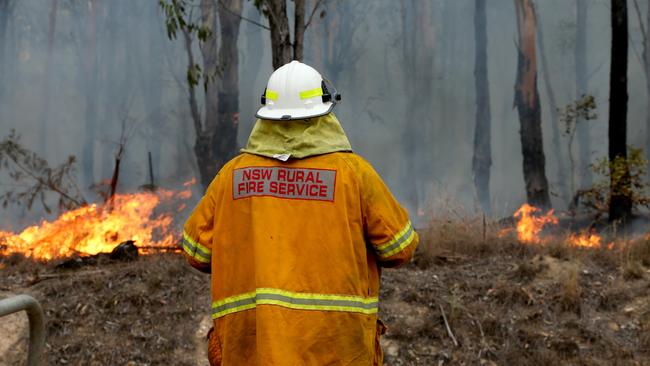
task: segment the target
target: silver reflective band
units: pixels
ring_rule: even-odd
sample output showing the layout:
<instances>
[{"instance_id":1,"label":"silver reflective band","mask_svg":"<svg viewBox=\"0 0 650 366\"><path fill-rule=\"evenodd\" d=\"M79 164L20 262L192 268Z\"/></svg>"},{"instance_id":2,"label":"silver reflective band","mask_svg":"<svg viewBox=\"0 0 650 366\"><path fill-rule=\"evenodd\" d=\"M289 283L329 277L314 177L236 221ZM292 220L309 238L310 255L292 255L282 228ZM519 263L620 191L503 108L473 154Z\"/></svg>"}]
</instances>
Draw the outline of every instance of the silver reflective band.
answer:
<instances>
[{"instance_id":1,"label":"silver reflective band","mask_svg":"<svg viewBox=\"0 0 650 366\"><path fill-rule=\"evenodd\" d=\"M211 252L206 248L196 242L185 233L182 242L182 246L185 252L192 257L202 262L207 263L211 262Z\"/></svg>"},{"instance_id":2,"label":"silver reflective band","mask_svg":"<svg viewBox=\"0 0 650 366\"><path fill-rule=\"evenodd\" d=\"M386 258L400 252L405 248L411 243L412 243L417 234L415 232L410 221L406 226L397 234L396 234L392 240L379 246L377 249L378 255L383 258Z\"/></svg>"},{"instance_id":3,"label":"silver reflective band","mask_svg":"<svg viewBox=\"0 0 650 366\"><path fill-rule=\"evenodd\" d=\"M353 312L367 314L372 314L378 312L378 297L370 297L367 298L354 296L319 294L313 294L295 293L277 289L263 288L250 293L227 298L223 300L213 303L212 312L212 318L215 319L229 314L254 308L259 305L274 305L292 309L305 310L330 311Z\"/></svg>"}]
</instances>

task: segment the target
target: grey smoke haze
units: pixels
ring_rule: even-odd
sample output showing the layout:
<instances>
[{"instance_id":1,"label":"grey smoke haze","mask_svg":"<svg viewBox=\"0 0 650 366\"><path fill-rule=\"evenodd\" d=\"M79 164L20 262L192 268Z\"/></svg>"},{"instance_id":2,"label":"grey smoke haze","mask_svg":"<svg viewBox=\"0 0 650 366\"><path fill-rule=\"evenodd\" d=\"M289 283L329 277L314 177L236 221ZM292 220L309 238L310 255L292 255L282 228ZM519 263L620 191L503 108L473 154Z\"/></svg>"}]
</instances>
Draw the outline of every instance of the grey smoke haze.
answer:
<instances>
[{"instance_id":1,"label":"grey smoke haze","mask_svg":"<svg viewBox=\"0 0 650 366\"><path fill-rule=\"evenodd\" d=\"M354 149L372 163L402 202L409 200L405 182L414 178L424 207L435 208L446 202L473 210L477 207L471 173L475 101L474 78L474 0L432 0L431 12L434 44L432 70L415 70L430 76L430 94L418 95L415 105L406 100L407 81L403 50L404 36L399 1L387 0L359 1L325 0L338 3L343 12L328 12L322 18L317 14L305 37L305 62L316 67L336 85L344 100L335 110L349 136ZM161 186L174 187L198 174L193 154L194 134L188 105L185 78L187 62L182 40L168 41L157 0L109 0L97 2L97 81L92 92L97 94L96 136L92 136L94 171L85 173L79 163L79 176L91 175L94 182L111 178L113 159L123 120L129 128L130 136L120 178L120 191L134 190L148 181L147 150L154 154L156 180ZM48 81L48 30L52 0L13 0L6 34L0 43L0 138L15 128L25 145L45 157L53 165L63 162L68 155L76 155L81 162L88 136L84 85L88 80L88 2L84 0L59 0ZM488 66L491 98L493 159L491 187L493 209L496 215L508 214L525 201L518 115L512 104L516 71L516 21L513 0L490 0L487 9ZM549 76L560 108L575 100L574 48L576 20L575 1L557 0L536 0L549 66ZM598 119L591 122L592 160L606 155L609 81L610 23L609 0L592 0L588 2L587 39L588 91L596 97ZM238 143L244 145L253 123L260 95L272 70L269 32L244 20L240 30L240 120ZM640 58L642 37L632 1L628 1L630 26L628 144L645 148L646 118L648 99ZM431 177L425 181L405 175L404 160L413 158L402 148L407 108L420 108L418 125L426 142L414 147L419 165L428 167ZM558 196L557 164L551 139L551 121L538 50L538 83L541 100L547 175L552 187L554 206L561 209L567 206ZM14 208L0 211L1 229L21 226L45 215L37 210L32 213ZM312 45L322 41L335 62L325 62ZM250 1L245 1L244 16L264 23ZM0 191L12 182L0 173ZM566 161L567 138L562 136L562 155ZM648 0L638 0L643 15L647 11ZM325 37L326 29L340 29L336 36Z\"/></svg>"}]
</instances>

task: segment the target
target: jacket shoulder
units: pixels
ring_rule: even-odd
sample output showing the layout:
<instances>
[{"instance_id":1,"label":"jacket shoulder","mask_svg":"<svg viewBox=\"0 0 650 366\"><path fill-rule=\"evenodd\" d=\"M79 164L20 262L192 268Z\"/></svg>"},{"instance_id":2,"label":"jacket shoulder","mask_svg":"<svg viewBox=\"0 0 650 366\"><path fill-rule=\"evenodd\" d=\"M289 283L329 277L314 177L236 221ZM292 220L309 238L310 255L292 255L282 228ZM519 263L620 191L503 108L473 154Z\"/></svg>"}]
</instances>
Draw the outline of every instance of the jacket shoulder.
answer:
<instances>
[{"instance_id":1,"label":"jacket shoulder","mask_svg":"<svg viewBox=\"0 0 650 366\"><path fill-rule=\"evenodd\" d=\"M366 159L359 155L355 153L346 152L344 153L336 153L347 165L354 169L358 171L360 169L363 171L370 170L374 170L372 166Z\"/></svg>"}]
</instances>

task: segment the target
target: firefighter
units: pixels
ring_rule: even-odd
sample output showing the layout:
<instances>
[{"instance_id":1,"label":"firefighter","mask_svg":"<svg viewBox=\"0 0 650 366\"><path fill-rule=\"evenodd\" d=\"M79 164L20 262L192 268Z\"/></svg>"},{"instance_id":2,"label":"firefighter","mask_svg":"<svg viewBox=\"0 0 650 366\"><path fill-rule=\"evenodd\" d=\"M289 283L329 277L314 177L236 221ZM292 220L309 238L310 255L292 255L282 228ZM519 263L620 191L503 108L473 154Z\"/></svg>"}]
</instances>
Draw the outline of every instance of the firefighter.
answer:
<instances>
[{"instance_id":1,"label":"firefighter","mask_svg":"<svg viewBox=\"0 0 650 366\"><path fill-rule=\"evenodd\" d=\"M383 359L379 338L386 328L377 317L381 267L396 267L409 261L418 243L418 237L406 213L368 162L354 153L340 123L332 112L341 95L311 67L295 60L274 71L261 98L263 105L255 115L258 119L242 153L223 166L185 224L182 246L190 264L200 270L211 273L211 289L213 329L209 335L209 358L212 365L382 365Z\"/></svg>"}]
</instances>

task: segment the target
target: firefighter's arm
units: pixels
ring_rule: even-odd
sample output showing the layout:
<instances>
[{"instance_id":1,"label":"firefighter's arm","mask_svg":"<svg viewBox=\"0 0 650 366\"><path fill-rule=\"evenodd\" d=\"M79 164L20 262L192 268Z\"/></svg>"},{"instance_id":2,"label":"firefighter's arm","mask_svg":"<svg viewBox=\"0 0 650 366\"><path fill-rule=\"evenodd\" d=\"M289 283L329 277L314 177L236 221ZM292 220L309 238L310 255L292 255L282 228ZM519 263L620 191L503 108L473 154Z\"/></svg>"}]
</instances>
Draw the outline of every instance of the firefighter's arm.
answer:
<instances>
[{"instance_id":1,"label":"firefighter's arm","mask_svg":"<svg viewBox=\"0 0 650 366\"><path fill-rule=\"evenodd\" d=\"M382 267L397 267L411 260L418 243L419 238L412 225L404 208L399 204L383 181L370 165L366 163L368 169L362 169L362 193L364 216L364 229L367 240L374 250Z\"/></svg>"},{"instance_id":2,"label":"firefighter's arm","mask_svg":"<svg viewBox=\"0 0 650 366\"><path fill-rule=\"evenodd\" d=\"M202 272L207 273L211 273L212 248L215 205L214 194L212 189L215 184L211 184L206 193L194 210L186 222L184 226L182 245L183 252L190 265Z\"/></svg>"}]
</instances>

